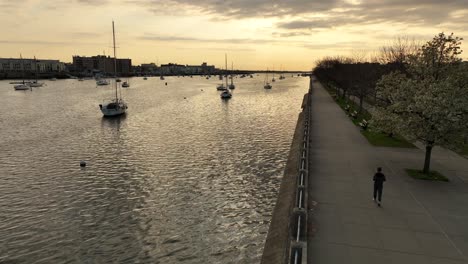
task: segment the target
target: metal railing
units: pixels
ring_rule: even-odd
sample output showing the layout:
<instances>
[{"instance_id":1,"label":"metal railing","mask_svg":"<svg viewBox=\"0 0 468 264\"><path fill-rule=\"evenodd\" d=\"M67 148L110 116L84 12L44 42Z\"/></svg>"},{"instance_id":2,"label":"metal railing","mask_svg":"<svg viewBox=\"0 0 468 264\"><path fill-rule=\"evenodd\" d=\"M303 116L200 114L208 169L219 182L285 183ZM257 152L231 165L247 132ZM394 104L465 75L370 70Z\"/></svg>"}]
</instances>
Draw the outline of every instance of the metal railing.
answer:
<instances>
[{"instance_id":1,"label":"metal railing","mask_svg":"<svg viewBox=\"0 0 468 264\"><path fill-rule=\"evenodd\" d=\"M310 128L311 100L312 80L311 78L306 106L304 110L304 121L303 142L300 154L299 172L297 182L296 193L297 197L295 207L293 210L292 222L295 226L294 231L291 237L290 250L290 263L297 264L302 263L306 263L307 259L306 255L307 249L307 200L308 168L308 149Z\"/></svg>"}]
</instances>

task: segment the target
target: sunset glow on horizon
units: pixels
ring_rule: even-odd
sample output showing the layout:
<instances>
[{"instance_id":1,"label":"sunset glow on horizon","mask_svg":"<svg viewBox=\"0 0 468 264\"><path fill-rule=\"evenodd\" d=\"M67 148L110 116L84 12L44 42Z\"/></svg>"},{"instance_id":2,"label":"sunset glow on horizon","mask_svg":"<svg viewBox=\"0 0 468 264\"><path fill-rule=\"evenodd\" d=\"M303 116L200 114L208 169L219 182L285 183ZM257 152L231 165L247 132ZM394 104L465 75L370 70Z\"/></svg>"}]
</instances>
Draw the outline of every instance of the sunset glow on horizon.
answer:
<instances>
[{"instance_id":1,"label":"sunset glow on horizon","mask_svg":"<svg viewBox=\"0 0 468 264\"><path fill-rule=\"evenodd\" d=\"M381 46L389 43L398 36L407 36L422 41L427 41L440 32L452 33L464 39L468 35L468 2L423 0L413 1L374 0L368 1L346 0L328 1L294 0L290 1L242 0L171 0L167 1L153 0L78 0L66 1L24 0L12 2L5 0L0 0L0 34L0 57L35 57L43 59L58 59L64 62L71 62L73 55L90 56L102 54L111 55L112 37L111 23L114 19L116 25L117 57L132 59L132 65L152 62L160 64L171 63L198 65L204 62L223 69L225 52L236 69L259 70L270 68L290 70L310 70L317 59L326 56L349 55L356 51L376 54ZM468 55L463 53L461 57L467 59ZM462 49L467 45L463 42Z\"/></svg>"}]
</instances>

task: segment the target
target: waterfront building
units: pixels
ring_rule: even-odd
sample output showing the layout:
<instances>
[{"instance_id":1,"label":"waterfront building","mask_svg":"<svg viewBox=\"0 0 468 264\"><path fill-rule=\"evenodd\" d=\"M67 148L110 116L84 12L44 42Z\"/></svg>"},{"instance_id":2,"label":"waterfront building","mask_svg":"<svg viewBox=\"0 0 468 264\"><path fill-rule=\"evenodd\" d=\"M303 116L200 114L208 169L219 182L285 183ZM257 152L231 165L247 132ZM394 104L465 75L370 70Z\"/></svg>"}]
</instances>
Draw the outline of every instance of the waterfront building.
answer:
<instances>
[{"instance_id":1,"label":"waterfront building","mask_svg":"<svg viewBox=\"0 0 468 264\"><path fill-rule=\"evenodd\" d=\"M29 76L37 74L40 75L55 74L64 72L66 70L65 63L61 62L57 60L26 58L21 59L19 58L0 58L0 76L7 78L15 78L19 77L23 74Z\"/></svg>"},{"instance_id":2,"label":"waterfront building","mask_svg":"<svg viewBox=\"0 0 468 264\"><path fill-rule=\"evenodd\" d=\"M163 75L187 75L208 74L213 74L217 71L216 70L214 66L209 66L205 61L203 64L199 65L183 65L172 63L166 64L162 64L160 68L160 73Z\"/></svg>"},{"instance_id":3,"label":"waterfront building","mask_svg":"<svg viewBox=\"0 0 468 264\"><path fill-rule=\"evenodd\" d=\"M85 72L99 72L106 75L114 75L114 58L109 56L99 55L97 56L88 57L80 56L73 56L73 67L75 71L80 73ZM116 59L117 75L130 75L132 68L131 59L125 58L121 59Z\"/></svg>"},{"instance_id":4,"label":"waterfront building","mask_svg":"<svg viewBox=\"0 0 468 264\"><path fill-rule=\"evenodd\" d=\"M161 74L164 75L180 75L185 74L185 65L183 65L172 63L168 63L170 64L161 64L160 71Z\"/></svg>"},{"instance_id":5,"label":"waterfront building","mask_svg":"<svg viewBox=\"0 0 468 264\"><path fill-rule=\"evenodd\" d=\"M207 65L206 61L205 63L204 61L201 66L202 75L203 74L214 74L217 70L214 65Z\"/></svg>"}]
</instances>

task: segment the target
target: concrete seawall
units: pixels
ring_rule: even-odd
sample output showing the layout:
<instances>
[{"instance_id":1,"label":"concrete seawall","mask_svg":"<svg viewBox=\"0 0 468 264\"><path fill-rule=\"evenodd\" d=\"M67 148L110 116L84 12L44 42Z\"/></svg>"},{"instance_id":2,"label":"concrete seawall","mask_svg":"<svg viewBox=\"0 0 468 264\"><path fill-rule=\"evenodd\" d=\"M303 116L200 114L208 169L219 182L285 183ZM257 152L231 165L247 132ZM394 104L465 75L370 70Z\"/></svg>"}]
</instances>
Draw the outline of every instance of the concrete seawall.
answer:
<instances>
[{"instance_id":1,"label":"concrete seawall","mask_svg":"<svg viewBox=\"0 0 468 264\"><path fill-rule=\"evenodd\" d=\"M299 115L289 154L277 200L273 213L261 261L262 264L288 263L295 257L298 263L306 263L307 246L301 245L301 240L306 239L305 231L306 221L306 203L301 200L307 200L305 188L307 180L306 164L308 164L307 151L303 150L308 148L308 120L310 105L309 106L310 98L309 97L311 85L310 83L309 89L309 93L305 94L302 105L302 111Z\"/></svg>"}]
</instances>

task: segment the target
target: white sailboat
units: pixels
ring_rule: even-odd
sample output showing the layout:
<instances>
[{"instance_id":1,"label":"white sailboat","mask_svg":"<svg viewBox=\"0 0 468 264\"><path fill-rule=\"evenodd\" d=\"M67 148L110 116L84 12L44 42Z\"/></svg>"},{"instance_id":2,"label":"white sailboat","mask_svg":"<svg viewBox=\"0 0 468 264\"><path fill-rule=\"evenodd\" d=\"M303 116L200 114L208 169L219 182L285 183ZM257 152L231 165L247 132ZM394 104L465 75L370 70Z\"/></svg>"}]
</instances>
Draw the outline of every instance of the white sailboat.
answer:
<instances>
[{"instance_id":1,"label":"white sailboat","mask_svg":"<svg viewBox=\"0 0 468 264\"><path fill-rule=\"evenodd\" d=\"M104 116L116 116L121 115L125 113L128 107L125 101L121 98L121 93L119 97L119 92L118 85L115 79L114 78L115 92L115 98L112 99L108 102L99 105L100 109ZM113 40L114 58L114 75L115 77L117 72L116 57L115 34L114 25L114 21L112 21Z\"/></svg>"},{"instance_id":2,"label":"white sailboat","mask_svg":"<svg viewBox=\"0 0 468 264\"><path fill-rule=\"evenodd\" d=\"M267 89L272 89L272 85L268 82L268 75L269 69L267 68L266 76L264 82L264 88Z\"/></svg>"},{"instance_id":3,"label":"white sailboat","mask_svg":"<svg viewBox=\"0 0 468 264\"><path fill-rule=\"evenodd\" d=\"M230 99L232 97L232 93L228 90L230 89L225 89L221 94L221 96L220 94L221 99ZM225 53L225 63L226 73L227 71L227 56ZM228 85L228 79L227 77L225 78L226 82L226 88Z\"/></svg>"},{"instance_id":4,"label":"white sailboat","mask_svg":"<svg viewBox=\"0 0 468 264\"><path fill-rule=\"evenodd\" d=\"M222 74L219 75L219 80L223 81L221 83L217 85L216 89L219 91L223 91L228 89L227 86L227 81L226 83L226 87L224 84Z\"/></svg>"},{"instance_id":5,"label":"white sailboat","mask_svg":"<svg viewBox=\"0 0 468 264\"><path fill-rule=\"evenodd\" d=\"M14 89L17 90L28 90L32 88L26 83L25 84L24 77L24 65L22 55L20 54L21 63L22 71L22 75L23 79L22 83L19 84L14 86Z\"/></svg>"},{"instance_id":6,"label":"white sailboat","mask_svg":"<svg viewBox=\"0 0 468 264\"><path fill-rule=\"evenodd\" d=\"M131 87L130 86L130 84L128 78L127 79L127 80L122 83L122 87L125 88Z\"/></svg>"},{"instance_id":7,"label":"white sailboat","mask_svg":"<svg viewBox=\"0 0 468 264\"><path fill-rule=\"evenodd\" d=\"M226 81L226 85L225 87L224 82L222 82L221 83L217 85L216 89L219 91L224 91L228 89L227 87L227 83ZM219 78L222 81L223 79L221 74L220 73Z\"/></svg>"},{"instance_id":8,"label":"white sailboat","mask_svg":"<svg viewBox=\"0 0 468 264\"><path fill-rule=\"evenodd\" d=\"M38 82L34 81L28 84L30 85L28 86L33 87L42 87L43 85L43 83Z\"/></svg>"},{"instance_id":9,"label":"white sailboat","mask_svg":"<svg viewBox=\"0 0 468 264\"><path fill-rule=\"evenodd\" d=\"M102 79L100 78L96 80L96 85L101 86L108 85L111 83L105 79Z\"/></svg>"},{"instance_id":10,"label":"white sailboat","mask_svg":"<svg viewBox=\"0 0 468 264\"><path fill-rule=\"evenodd\" d=\"M29 83L29 86L32 87L41 87L45 84L40 82L39 83L37 76L38 76L37 67L37 60L35 56L34 59L35 75L35 80Z\"/></svg>"},{"instance_id":11,"label":"white sailboat","mask_svg":"<svg viewBox=\"0 0 468 264\"><path fill-rule=\"evenodd\" d=\"M16 90L29 90L32 88L30 87L26 84L18 84L20 85L15 85L14 88Z\"/></svg>"}]
</instances>

